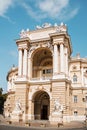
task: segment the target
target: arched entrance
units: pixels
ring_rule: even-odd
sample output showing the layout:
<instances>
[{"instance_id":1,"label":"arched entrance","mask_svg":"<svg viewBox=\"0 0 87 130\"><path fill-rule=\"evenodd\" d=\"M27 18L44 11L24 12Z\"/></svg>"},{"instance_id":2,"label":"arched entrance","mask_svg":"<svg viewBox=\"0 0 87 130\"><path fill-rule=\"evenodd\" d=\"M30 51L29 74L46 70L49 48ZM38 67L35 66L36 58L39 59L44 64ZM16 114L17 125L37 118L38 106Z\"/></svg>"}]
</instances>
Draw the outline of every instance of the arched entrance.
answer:
<instances>
[{"instance_id":1,"label":"arched entrance","mask_svg":"<svg viewBox=\"0 0 87 130\"><path fill-rule=\"evenodd\" d=\"M47 48L40 48L36 50L35 50L33 54L32 55L32 79L43 79L47 78L52 77L53 67L52 56L52 52Z\"/></svg>"},{"instance_id":2,"label":"arched entrance","mask_svg":"<svg viewBox=\"0 0 87 130\"><path fill-rule=\"evenodd\" d=\"M35 93L33 98L34 106L34 119L37 120L48 120L49 119L50 107L50 98L48 94L46 93L48 92L43 91L39 91Z\"/></svg>"}]
</instances>

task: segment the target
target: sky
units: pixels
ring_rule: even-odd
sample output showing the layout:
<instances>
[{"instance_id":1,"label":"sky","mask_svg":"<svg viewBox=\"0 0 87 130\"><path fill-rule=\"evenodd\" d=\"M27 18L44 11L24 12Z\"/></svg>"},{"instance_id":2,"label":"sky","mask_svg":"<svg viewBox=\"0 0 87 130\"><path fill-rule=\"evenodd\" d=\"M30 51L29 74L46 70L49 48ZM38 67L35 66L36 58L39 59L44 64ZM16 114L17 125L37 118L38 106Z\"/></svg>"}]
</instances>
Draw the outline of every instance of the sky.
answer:
<instances>
[{"instance_id":1,"label":"sky","mask_svg":"<svg viewBox=\"0 0 87 130\"><path fill-rule=\"evenodd\" d=\"M72 56L74 56L78 53L80 53L80 56L83 57L87 57L87 11L87 0L0 0L0 87L2 87L5 93L7 90L7 82L6 77L8 72L11 68L13 65L18 66L18 52L16 42L16 38L17 40L20 36L19 35L22 29L27 30L27 29L32 30L34 30L35 29L37 25L42 25L45 23L51 23L53 26L56 22L58 25L62 22L67 25L68 29L68 34L70 35L71 39L72 46L73 50Z\"/></svg>"}]
</instances>

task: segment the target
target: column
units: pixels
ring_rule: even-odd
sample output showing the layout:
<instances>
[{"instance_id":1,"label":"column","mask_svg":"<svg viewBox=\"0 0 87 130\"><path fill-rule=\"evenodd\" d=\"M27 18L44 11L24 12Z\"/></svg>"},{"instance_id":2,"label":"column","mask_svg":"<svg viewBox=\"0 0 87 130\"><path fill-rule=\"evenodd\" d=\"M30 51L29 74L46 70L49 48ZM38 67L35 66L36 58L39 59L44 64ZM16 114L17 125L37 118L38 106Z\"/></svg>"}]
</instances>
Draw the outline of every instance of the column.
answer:
<instances>
[{"instance_id":1,"label":"column","mask_svg":"<svg viewBox=\"0 0 87 130\"><path fill-rule=\"evenodd\" d=\"M23 64L23 76L27 76L27 69L28 65L27 67L28 63L27 52L27 48L25 48L24 51Z\"/></svg>"},{"instance_id":2,"label":"column","mask_svg":"<svg viewBox=\"0 0 87 130\"><path fill-rule=\"evenodd\" d=\"M82 66L81 71L82 83L82 88L84 85L84 76L83 71L83 67Z\"/></svg>"},{"instance_id":3,"label":"column","mask_svg":"<svg viewBox=\"0 0 87 130\"><path fill-rule=\"evenodd\" d=\"M58 48L56 44L54 44L54 49L53 62L53 74L55 75L56 74L57 76L58 72Z\"/></svg>"},{"instance_id":4,"label":"column","mask_svg":"<svg viewBox=\"0 0 87 130\"><path fill-rule=\"evenodd\" d=\"M64 72L64 47L62 42L60 45L60 72Z\"/></svg>"},{"instance_id":5,"label":"column","mask_svg":"<svg viewBox=\"0 0 87 130\"><path fill-rule=\"evenodd\" d=\"M29 57L28 62L28 76L30 80L32 77L32 62L31 57Z\"/></svg>"},{"instance_id":6,"label":"column","mask_svg":"<svg viewBox=\"0 0 87 130\"><path fill-rule=\"evenodd\" d=\"M68 52L66 47L65 50L65 73L68 74Z\"/></svg>"},{"instance_id":7,"label":"column","mask_svg":"<svg viewBox=\"0 0 87 130\"><path fill-rule=\"evenodd\" d=\"M23 64L22 66L23 62L22 64L23 60L22 49L19 49L19 59L18 63L19 61L18 68L18 75L21 76L22 74L22 68Z\"/></svg>"},{"instance_id":8,"label":"column","mask_svg":"<svg viewBox=\"0 0 87 130\"><path fill-rule=\"evenodd\" d=\"M40 79L42 79L42 70L40 68Z\"/></svg>"}]
</instances>

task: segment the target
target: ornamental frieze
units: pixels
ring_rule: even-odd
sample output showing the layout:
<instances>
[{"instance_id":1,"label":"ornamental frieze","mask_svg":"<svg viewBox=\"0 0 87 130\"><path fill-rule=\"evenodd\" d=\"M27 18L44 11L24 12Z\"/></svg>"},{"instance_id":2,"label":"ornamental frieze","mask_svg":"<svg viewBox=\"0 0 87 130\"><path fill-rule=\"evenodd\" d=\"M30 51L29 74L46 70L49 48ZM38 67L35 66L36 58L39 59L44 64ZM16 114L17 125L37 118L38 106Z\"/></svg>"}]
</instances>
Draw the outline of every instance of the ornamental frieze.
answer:
<instances>
[{"instance_id":1,"label":"ornamental frieze","mask_svg":"<svg viewBox=\"0 0 87 130\"><path fill-rule=\"evenodd\" d=\"M50 42L46 42L42 43L41 42L37 45L38 44L32 45L31 46L29 50L29 55L31 55L35 50L43 47L44 48L49 48L52 53L53 51L53 46Z\"/></svg>"}]
</instances>

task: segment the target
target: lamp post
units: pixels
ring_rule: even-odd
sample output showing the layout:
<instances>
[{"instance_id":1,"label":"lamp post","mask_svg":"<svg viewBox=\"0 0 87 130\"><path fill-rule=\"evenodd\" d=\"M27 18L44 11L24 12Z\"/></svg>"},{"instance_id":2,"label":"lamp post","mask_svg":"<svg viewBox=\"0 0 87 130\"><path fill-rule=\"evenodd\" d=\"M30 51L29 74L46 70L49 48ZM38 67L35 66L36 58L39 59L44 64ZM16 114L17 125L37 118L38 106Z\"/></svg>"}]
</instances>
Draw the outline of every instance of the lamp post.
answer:
<instances>
[{"instance_id":1,"label":"lamp post","mask_svg":"<svg viewBox=\"0 0 87 130\"><path fill-rule=\"evenodd\" d=\"M87 125L87 97L86 95L83 99L83 102L85 102L85 128Z\"/></svg>"}]
</instances>

